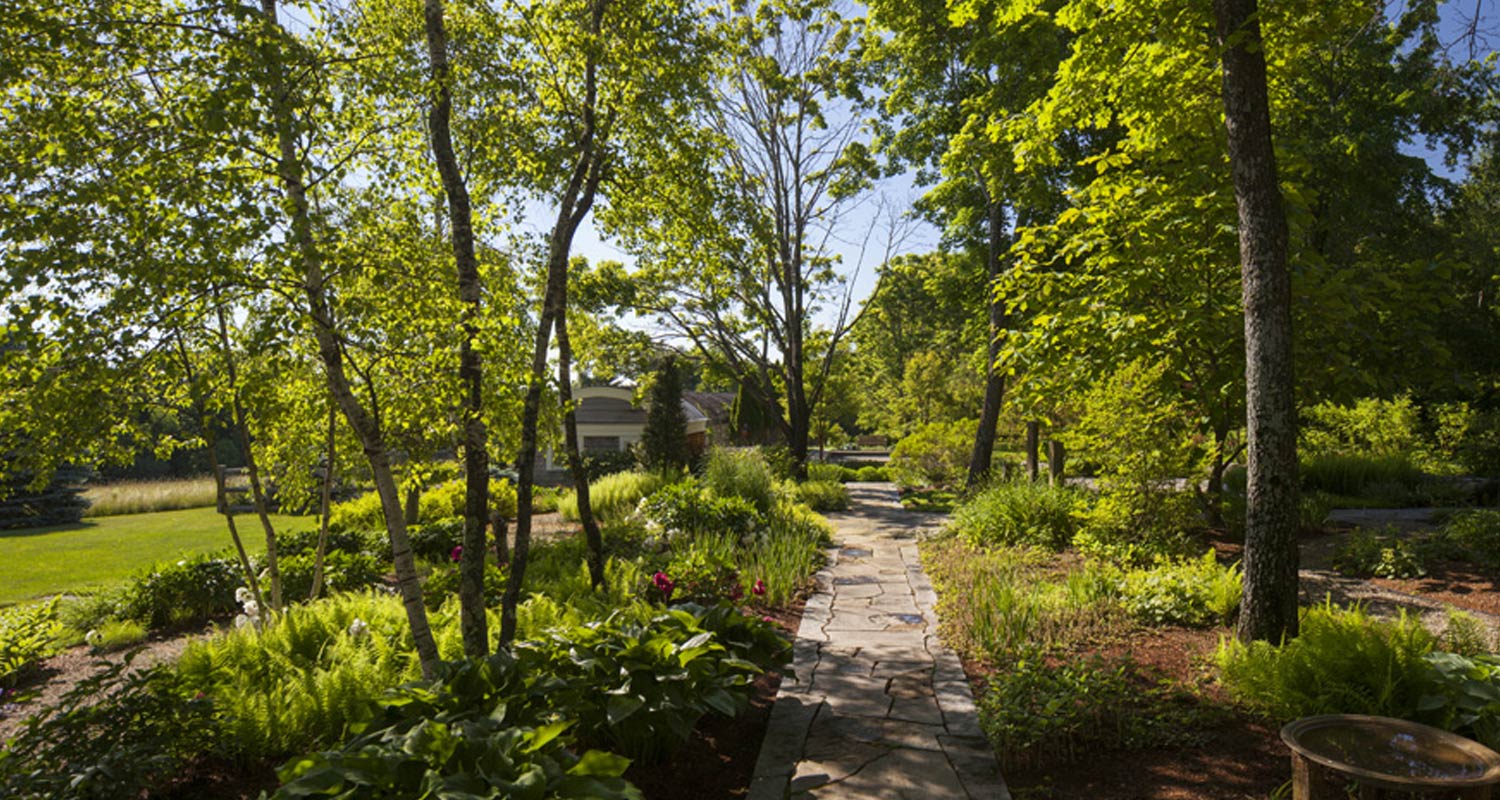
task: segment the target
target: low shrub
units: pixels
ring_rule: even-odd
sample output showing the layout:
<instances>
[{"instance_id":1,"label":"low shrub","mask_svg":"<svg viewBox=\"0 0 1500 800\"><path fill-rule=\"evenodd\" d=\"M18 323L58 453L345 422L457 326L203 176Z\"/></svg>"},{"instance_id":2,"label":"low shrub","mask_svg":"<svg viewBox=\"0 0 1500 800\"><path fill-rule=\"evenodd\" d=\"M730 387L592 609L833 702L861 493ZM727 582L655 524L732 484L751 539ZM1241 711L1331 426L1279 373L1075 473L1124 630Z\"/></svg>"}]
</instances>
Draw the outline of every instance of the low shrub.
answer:
<instances>
[{"instance_id":1,"label":"low shrub","mask_svg":"<svg viewBox=\"0 0 1500 800\"><path fill-rule=\"evenodd\" d=\"M719 447L711 450L704 468L702 479L702 485L715 495L721 497L738 497L747 501L761 514L769 513L776 499L776 478L766 457L758 448L732 449Z\"/></svg>"},{"instance_id":2,"label":"low shrub","mask_svg":"<svg viewBox=\"0 0 1500 800\"><path fill-rule=\"evenodd\" d=\"M211 753L217 738L213 722L212 702L185 687L170 667L160 665L144 669L133 667L131 655L114 663L99 661L97 671L68 690L55 705L25 723L19 734L0 750L0 795L13 800L111 800L122 797L137 797L167 784L191 760Z\"/></svg>"},{"instance_id":3,"label":"low shrub","mask_svg":"<svg viewBox=\"0 0 1500 800\"><path fill-rule=\"evenodd\" d=\"M887 467L875 466L865 466L857 468L855 479L860 482L890 482L892 478L891 470Z\"/></svg>"},{"instance_id":4,"label":"low shrub","mask_svg":"<svg viewBox=\"0 0 1500 800\"><path fill-rule=\"evenodd\" d=\"M1357 530L1335 551L1330 564L1343 574L1359 577L1377 577L1391 579L1415 578L1426 574L1425 558L1422 549L1406 540L1394 526L1389 526L1381 531Z\"/></svg>"},{"instance_id":5,"label":"low shrub","mask_svg":"<svg viewBox=\"0 0 1500 800\"><path fill-rule=\"evenodd\" d=\"M1359 608L1341 609L1330 604L1303 610L1299 636L1281 645L1262 642L1244 644L1232 639L1225 639L1215 656L1224 686L1233 698L1282 721L1318 714L1353 713L1415 719L1427 686L1425 657L1437 647L1437 637L1425 630L1418 619L1403 615L1395 621L1376 620Z\"/></svg>"},{"instance_id":6,"label":"low shrub","mask_svg":"<svg viewBox=\"0 0 1500 800\"><path fill-rule=\"evenodd\" d=\"M1401 455L1372 456L1339 454L1322 454L1303 459L1299 468L1301 486L1304 492L1321 492L1340 496L1377 499L1394 506L1404 505L1422 481L1422 474L1407 456Z\"/></svg>"},{"instance_id":7,"label":"low shrub","mask_svg":"<svg viewBox=\"0 0 1500 800\"><path fill-rule=\"evenodd\" d=\"M1172 624L1199 627L1215 624L1230 626L1237 615L1242 595L1241 573L1237 566L1225 567L1217 562L1214 551L1209 550L1201 558L1194 560L1164 560L1147 569L1134 570L1126 573L1121 584L1122 601L1127 612L1140 621L1152 625Z\"/></svg>"},{"instance_id":8,"label":"low shrub","mask_svg":"<svg viewBox=\"0 0 1500 800\"><path fill-rule=\"evenodd\" d=\"M178 625L198 624L214 618L233 614L239 607L235 597L236 590L242 586L244 578L238 560L220 555L199 555L168 564L160 564L134 580L125 591L123 602L124 617L141 621L153 630Z\"/></svg>"},{"instance_id":9,"label":"low shrub","mask_svg":"<svg viewBox=\"0 0 1500 800\"><path fill-rule=\"evenodd\" d=\"M937 422L924 425L899 441L890 453L889 470L895 481L905 488L951 487L958 486L966 476L978 423L973 420L961 420L954 422Z\"/></svg>"},{"instance_id":10,"label":"low shrub","mask_svg":"<svg viewBox=\"0 0 1500 800\"><path fill-rule=\"evenodd\" d=\"M383 532L386 528L382 504L377 492L371 491L351 500L334 504L330 510L330 529L336 531L369 532L374 531ZM418 524L464 516L466 486L464 480L460 478L429 487L422 492L418 505ZM509 518L515 518L517 504L515 487L508 480L491 478L489 482L490 508Z\"/></svg>"},{"instance_id":11,"label":"low shrub","mask_svg":"<svg viewBox=\"0 0 1500 800\"><path fill-rule=\"evenodd\" d=\"M638 504L634 517L643 523L647 534L673 540L683 538L692 539L713 534L732 535L736 541L762 530L766 524L765 517L746 499L736 496L720 496L708 491L695 480L690 479L658 489Z\"/></svg>"},{"instance_id":12,"label":"low shrub","mask_svg":"<svg viewBox=\"0 0 1500 800\"><path fill-rule=\"evenodd\" d=\"M708 609L690 605L668 610L645 623L610 620L552 632L542 640L521 645L519 660L528 665L535 657L541 664L527 671L540 676L537 687L552 708L578 721L578 735L586 742L604 745L633 759L655 761L688 739L698 718L710 712L733 717L747 706L754 678L767 667L783 663L790 647L766 626L727 606Z\"/></svg>"},{"instance_id":13,"label":"low shrub","mask_svg":"<svg viewBox=\"0 0 1500 800\"><path fill-rule=\"evenodd\" d=\"M796 486L796 494L799 501L816 511L822 512L847 510L849 503L849 494L840 482L822 480L810 480Z\"/></svg>"},{"instance_id":14,"label":"low shrub","mask_svg":"<svg viewBox=\"0 0 1500 800\"><path fill-rule=\"evenodd\" d=\"M1437 537L1449 545L1451 553L1464 559L1492 568L1500 568L1500 511L1490 509L1462 510L1449 518L1439 531Z\"/></svg>"},{"instance_id":15,"label":"low shrub","mask_svg":"<svg viewBox=\"0 0 1500 800\"><path fill-rule=\"evenodd\" d=\"M360 590L381 584L385 573L384 566L373 555L362 552L351 553L339 550L326 553L324 561L323 593ZM282 582L283 597L288 602L302 601L310 597L315 567L315 554L300 554L280 559L279 566Z\"/></svg>"},{"instance_id":16,"label":"low shrub","mask_svg":"<svg viewBox=\"0 0 1500 800\"><path fill-rule=\"evenodd\" d=\"M733 560L738 550L738 537L720 534L707 536L695 541L689 546L675 549L669 562L643 582L642 596L654 603L691 602L712 605L719 602L735 602L744 594L739 573Z\"/></svg>"},{"instance_id":17,"label":"low shrub","mask_svg":"<svg viewBox=\"0 0 1500 800\"><path fill-rule=\"evenodd\" d=\"M426 796L439 786L442 795L475 798L535 797L540 798L586 797L604 800L642 797L622 776L629 760L597 750L574 756L566 720L533 727L511 721L524 716L505 701L523 688L518 670L509 656L501 653L481 662L455 663L438 680L394 690L383 703L377 719L342 747L292 761L279 774L284 783L272 798L377 798Z\"/></svg>"},{"instance_id":18,"label":"low shrub","mask_svg":"<svg viewBox=\"0 0 1500 800\"><path fill-rule=\"evenodd\" d=\"M461 517L450 517L413 526L407 530L414 556L420 559L441 563L448 562L454 549L463 543L465 520Z\"/></svg>"},{"instance_id":19,"label":"low shrub","mask_svg":"<svg viewBox=\"0 0 1500 800\"><path fill-rule=\"evenodd\" d=\"M1060 550L1070 543L1077 530L1077 514L1085 505L1082 497L1072 489L1040 482L1017 480L994 482L963 502L954 510L950 528L971 544L977 546L1028 545Z\"/></svg>"},{"instance_id":20,"label":"low shrub","mask_svg":"<svg viewBox=\"0 0 1500 800\"><path fill-rule=\"evenodd\" d=\"M58 622L58 599L54 598L43 603L0 610L0 688L13 687L42 661L56 651L56 641L62 633L62 627Z\"/></svg>"},{"instance_id":21,"label":"low shrub","mask_svg":"<svg viewBox=\"0 0 1500 800\"><path fill-rule=\"evenodd\" d=\"M807 468L807 481L842 482L852 480L856 472L838 464L828 463L808 463Z\"/></svg>"},{"instance_id":22,"label":"low shrub","mask_svg":"<svg viewBox=\"0 0 1500 800\"><path fill-rule=\"evenodd\" d=\"M338 552L351 553L370 552L376 555L389 552L389 544L382 531L375 535L371 535L367 532L344 529L340 530L329 529L326 552ZM316 529L277 533L276 537L278 557L283 558L305 555L315 555L320 537L320 532Z\"/></svg>"},{"instance_id":23,"label":"low shrub","mask_svg":"<svg viewBox=\"0 0 1500 800\"><path fill-rule=\"evenodd\" d=\"M547 486L538 486L533 488L532 511L536 514L557 513L561 492L558 488Z\"/></svg>"},{"instance_id":24,"label":"low shrub","mask_svg":"<svg viewBox=\"0 0 1500 800\"><path fill-rule=\"evenodd\" d=\"M652 494L672 481L665 476L657 473L621 472L602 477L589 484L591 507L596 518L602 523L621 521L634 512L641 499ZM579 521L576 495L570 491L559 497L558 510L564 519L571 522Z\"/></svg>"}]
</instances>

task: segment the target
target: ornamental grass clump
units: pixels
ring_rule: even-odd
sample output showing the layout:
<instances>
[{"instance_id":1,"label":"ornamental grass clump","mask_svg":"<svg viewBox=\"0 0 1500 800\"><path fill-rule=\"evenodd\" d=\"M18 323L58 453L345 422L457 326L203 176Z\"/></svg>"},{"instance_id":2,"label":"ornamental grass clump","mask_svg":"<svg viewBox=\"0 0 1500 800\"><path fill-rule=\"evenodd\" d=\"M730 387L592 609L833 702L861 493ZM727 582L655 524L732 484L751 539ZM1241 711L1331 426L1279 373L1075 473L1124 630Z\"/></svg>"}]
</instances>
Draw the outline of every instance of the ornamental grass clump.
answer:
<instances>
[{"instance_id":1,"label":"ornamental grass clump","mask_svg":"<svg viewBox=\"0 0 1500 800\"><path fill-rule=\"evenodd\" d=\"M642 499L671 483L672 479L664 473L632 472L619 472L602 477L589 484L591 507L596 518L602 523L613 522L625 519L634 511ZM576 493L568 492L558 498L558 510L564 520L576 523L579 519Z\"/></svg>"},{"instance_id":2,"label":"ornamental grass clump","mask_svg":"<svg viewBox=\"0 0 1500 800\"><path fill-rule=\"evenodd\" d=\"M1078 528L1078 516L1087 503L1082 495L1073 489L1042 482L1023 480L1002 480L992 483L960 504L954 511L950 527L971 544L978 546L1026 545L1060 550L1068 546Z\"/></svg>"}]
</instances>

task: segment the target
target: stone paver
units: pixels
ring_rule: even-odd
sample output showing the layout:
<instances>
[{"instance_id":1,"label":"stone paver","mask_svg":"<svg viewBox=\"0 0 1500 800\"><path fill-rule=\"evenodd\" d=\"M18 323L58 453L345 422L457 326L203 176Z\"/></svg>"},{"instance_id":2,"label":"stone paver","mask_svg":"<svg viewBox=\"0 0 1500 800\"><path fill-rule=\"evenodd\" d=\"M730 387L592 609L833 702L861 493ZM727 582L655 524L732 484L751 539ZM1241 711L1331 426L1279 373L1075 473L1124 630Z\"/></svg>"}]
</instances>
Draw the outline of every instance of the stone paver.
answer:
<instances>
[{"instance_id":1,"label":"stone paver","mask_svg":"<svg viewBox=\"0 0 1500 800\"><path fill-rule=\"evenodd\" d=\"M957 657L937 639L936 595L920 566L916 539L925 517L902 510L891 484L850 484L852 510L829 517L836 527L837 548L830 552L829 565L816 576L817 590L806 606L794 648L793 674L784 680L775 703L749 795L751 800L898 799L1010 800L993 753L981 732L970 689Z\"/></svg>"}]
</instances>

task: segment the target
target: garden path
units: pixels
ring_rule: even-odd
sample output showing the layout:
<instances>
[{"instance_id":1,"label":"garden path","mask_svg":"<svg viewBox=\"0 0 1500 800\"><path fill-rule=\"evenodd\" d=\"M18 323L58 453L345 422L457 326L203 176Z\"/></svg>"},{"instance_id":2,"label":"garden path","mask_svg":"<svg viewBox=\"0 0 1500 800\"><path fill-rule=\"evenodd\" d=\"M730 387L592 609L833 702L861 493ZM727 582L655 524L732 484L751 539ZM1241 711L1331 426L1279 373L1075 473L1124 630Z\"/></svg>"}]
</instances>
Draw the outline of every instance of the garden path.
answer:
<instances>
[{"instance_id":1,"label":"garden path","mask_svg":"<svg viewBox=\"0 0 1500 800\"><path fill-rule=\"evenodd\" d=\"M837 531L828 565L816 575L817 591L807 602L794 649L794 673L781 682L749 794L751 800L955 798L962 800L1010 800L993 753L981 731L968 682L957 656L937 639L936 596L920 565L916 538L933 517L903 510L893 484L850 484L851 510L829 516Z\"/></svg>"}]
</instances>

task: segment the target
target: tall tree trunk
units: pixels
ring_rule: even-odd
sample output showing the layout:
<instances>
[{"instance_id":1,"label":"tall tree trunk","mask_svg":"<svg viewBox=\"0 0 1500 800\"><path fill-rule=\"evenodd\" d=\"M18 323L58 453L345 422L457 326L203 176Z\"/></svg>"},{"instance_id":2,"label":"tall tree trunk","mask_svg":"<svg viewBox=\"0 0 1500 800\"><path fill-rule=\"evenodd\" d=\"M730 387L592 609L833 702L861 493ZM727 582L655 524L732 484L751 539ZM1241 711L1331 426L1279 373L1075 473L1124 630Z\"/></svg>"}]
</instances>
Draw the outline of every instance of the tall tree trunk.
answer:
<instances>
[{"instance_id":1,"label":"tall tree trunk","mask_svg":"<svg viewBox=\"0 0 1500 800\"><path fill-rule=\"evenodd\" d=\"M989 318L985 392L983 405L970 462L966 484L972 489L988 479L992 462L1000 412L1005 389L1005 378L998 367L1000 348L999 337L1005 322L1005 310L1002 303L994 294L995 285L1001 274L1005 219L1004 207L992 197L987 208L987 255L989 279L987 290L991 293L988 305Z\"/></svg>"},{"instance_id":2,"label":"tall tree trunk","mask_svg":"<svg viewBox=\"0 0 1500 800\"><path fill-rule=\"evenodd\" d=\"M274 527L269 518L266 499L256 460L252 449L247 417L241 400L237 369L228 334L224 308L215 292L218 337L231 399L231 412L238 440L240 445L251 490L252 500L266 540L266 560L270 583L270 611L278 613L284 608L279 568L279 562Z\"/></svg>"},{"instance_id":3,"label":"tall tree trunk","mask_svg":"<svg viewBox=\"0 0 1500 800\"><path fill-rule=\"evenodd\" d=\"M1223 93L1229 153L1238 211L1246 343L1248 442L1247 520L1244 559L1244 594L1237 632L1239 639L1278 641L1298 634L1297 468L1290 273L1287 261L1288 229L1279 188L1272 136L1264 51L1256 0L1213 0L1222 59Z\"/></svg>"},{"instance_id":4,"label":"tall tree trunk","mask_svg":"<svg viewBox=\"0 0 1500 800\"><path fill-rule=\"evenodd\" d=\"M571 369L572 353L567 324L567 301L565 296L559 307L555 324L559 353L558 378L560 397L564 411L565 451L575 488L578 512L587 543L587 560L592 588L599 590L605 589L605 579L602 534L592 509L589 485L580 450L575 409L572 402L571 381Z\"/></svg>"},{"instance_id":5,"label":"tall tree trunk","mask_svg":"<svg viewBox=\"0 0 1500 800\"><path fill-rule=\"evenodd\" d=\"M420 522L420 504L423 491L422 485L411 472L414 471L415 465L408 460L408 478L411 482L408 486L404 503L403 518L406 526L414 526Z\"/></svg>"},{"instance_id":6,"label":"tall tree trunk","mask_svg":"<svg viewBox=\"0 0 1500 800\"><path fill-rule=\"evenodd\" d=\"M466 481L463 550L460 561L460 615L465 654L470 658L481 658L489 653L487 620L484 599L484 568L488 497L487 433L482 416L482 364L475 342L479 335L478 320L481 309L481 287L474 239L470 198L453 149L451 134L451 95L447 37L443 17L443 0L425 0L425 26L432 77L437 91L429 115L431 144L448 203L452 247L456 265L459 298L462 304L459 376L463 386L464 458Z\"/></svg>"},{"instance_id":7,"label":"tall tree trunk","mask_svg":"<svg viewBox=\"0 0 1500 800\"><path fill-rule=\"evenodd\" d=\"M324 581L325 562L328 545L332 494L334 481L337 450L337 409L330 403L328 417L328 428L325 459L325 466L320 499L320 518L319 535L315 559L312 585L308 600L315 600L321 593Z\"/></svg>"},{"instance_id":8,"label":"tall tree trunk","mask_svg":"<svg viewBox=\"0 0 1500 800\"><path fill-rule=\"evenodd\" d=\"M557 217L549 237L547 270L542 311L536 335L528 389L523 409L520 452L518 456L517 521L509 580L502 600L500 646L504 648L513 642L516 631L516 610L520 600L529 553L540 406L547 375L547 358L552 330L566 302L567 271L572 242L578 228L591 210L603 168L596 141L597 67L591 59L586 66L582 111L583 129L577 144L577 160L560 198ZM601 30L607 0L591 0L588 31L596 36Z\"/></svg>"},{"instance_id":9,"label":"tall tree trunk","mask_svg":"<svg viewBox=\"0 0 1500 800\"><path fill-rule=\"evenodd\" d=\"M1039 478L1039 451L1040 447L1039 430L1039 423L1035 421L1030 421L1025 424L1025 449L1026 469L1028 480L1035 483Z\"/></svg>"},{"instance_id":10,"label":"tall tree trunk","mask_svg":"<svg viewBox=\"0 0 1500 800\"><path fill-rule=\"evenodd\" d=\"M277 136L278 150L277 172L284 194L283 202L289 225L288 238L302 267L303 291L307 298L315 337L331 395L344 414L366 454L386 522L398 584L424 677L434 678L440 659L427 615L388 451L378 420L356 398L346 372L342 344L335 327L322 260L314 234L303 168L299 155L295 115L289 103L281 49L287 35L278 22L276 0L260 0L266 29L262 47L268 83L264 88Z\"/></svg>"}]
</instances>

